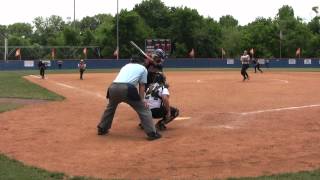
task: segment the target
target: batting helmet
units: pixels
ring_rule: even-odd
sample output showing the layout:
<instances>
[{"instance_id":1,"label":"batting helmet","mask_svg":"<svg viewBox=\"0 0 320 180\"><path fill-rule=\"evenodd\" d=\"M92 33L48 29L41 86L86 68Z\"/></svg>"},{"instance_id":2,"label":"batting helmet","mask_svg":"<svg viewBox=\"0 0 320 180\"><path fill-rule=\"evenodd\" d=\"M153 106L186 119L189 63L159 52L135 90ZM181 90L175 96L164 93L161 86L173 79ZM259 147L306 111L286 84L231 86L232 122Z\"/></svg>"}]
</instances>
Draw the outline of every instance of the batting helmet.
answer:
<instances>
[{"instance_id":1,"label":"batting helmet","mask_svg":"<svg viewBox=\"0 0 320 180\"><path fill-rule=\"evenodd\" d=\"M159 61L164 61L165 57L165 52L161 49L156 49L153 54L153 58L156 59L161 60Z\"/></svg>"}]
</instances>

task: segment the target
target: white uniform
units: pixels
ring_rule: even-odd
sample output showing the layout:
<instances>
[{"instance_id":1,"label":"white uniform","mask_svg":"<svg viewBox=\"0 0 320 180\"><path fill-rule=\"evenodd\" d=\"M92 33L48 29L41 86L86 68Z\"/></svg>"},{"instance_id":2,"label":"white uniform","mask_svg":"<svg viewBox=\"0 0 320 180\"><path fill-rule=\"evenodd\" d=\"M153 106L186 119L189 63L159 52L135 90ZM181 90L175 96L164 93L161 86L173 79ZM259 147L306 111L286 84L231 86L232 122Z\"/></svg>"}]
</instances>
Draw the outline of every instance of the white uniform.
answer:
<instances>
[{"instance_id":1,"label":"white uniform","mask_svg":"<svg viewBox=\"0 0 320 180\"><path fill-rule=\"evenodd\" d=\"M242 55L240 59L242 63L243 64L249 64L250 58L250 56L248 55L243 55L243 57Z\"/></svg>"},{"instance_id":2,"label":"white uniform","mask_svg":"<svg viewBox=\"0 0 320 180\"><path fill-rule=\"evenodd\" d=\"M169 89L163 86L159 88L158 89L158 97L151 96L151 94L146 94L145 99L145 103L146 101L149 107L149 109L160 108L162 103L162 100L159 98L160 97L162 97L164 95L169 95ZM148 88L153 88L157 86L160 86L156 83L154 84L153 84Z\"/></svg>"}]
</instances>

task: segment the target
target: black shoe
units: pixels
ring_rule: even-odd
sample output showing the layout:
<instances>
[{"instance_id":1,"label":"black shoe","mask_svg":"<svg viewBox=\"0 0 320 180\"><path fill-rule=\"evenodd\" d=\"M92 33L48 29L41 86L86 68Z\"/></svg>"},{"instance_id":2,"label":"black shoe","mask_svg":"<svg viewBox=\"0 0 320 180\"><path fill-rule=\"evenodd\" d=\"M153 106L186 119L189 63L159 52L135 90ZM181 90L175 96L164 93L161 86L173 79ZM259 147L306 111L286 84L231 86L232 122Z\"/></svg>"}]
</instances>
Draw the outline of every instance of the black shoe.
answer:
<instances>
[{"instance_id":1,"label":"black shoe","mask_svg":"<svg viewBox=\"0 0 320 180\"><path fill-rule=\"evenodd\" d=\"M106 129L105 129L98 127L98 133L96 134L101 135L109 134L107 133L110 132Z\"/></svg>"},{"instance_id":2,"label":"black shoe","mask_svg":"<svg viewBox=\"0 0 320 180\"><path fill-rule=\"evenodd\" d=\"M152 133L148 133L147 136L148 136L147 139L151 141L154 140L158 139L162 137L161 134L160 134L157 132L150 132Z\"/></svg>"},{"instance_id":3,"label":"black shoe","mask_svg":"<svg viewBox=\"0 0 320 180\"><path fill-rule=\"evenodd\" d=\"M138 125L141 130L143 130L144 129L141 123L138 124L140 125Z\"/></svg>"},{"instance_id":4,"label":"black shoe","mask_svg":"<svg viewBox=\"0 0 320 180\"><path fill-rule=\"evenodd\" d=\"M164 120L161 120L155 125L158 130L163 131L161 130L166 130L166 128Z\"/></svg>"}]
</instances>

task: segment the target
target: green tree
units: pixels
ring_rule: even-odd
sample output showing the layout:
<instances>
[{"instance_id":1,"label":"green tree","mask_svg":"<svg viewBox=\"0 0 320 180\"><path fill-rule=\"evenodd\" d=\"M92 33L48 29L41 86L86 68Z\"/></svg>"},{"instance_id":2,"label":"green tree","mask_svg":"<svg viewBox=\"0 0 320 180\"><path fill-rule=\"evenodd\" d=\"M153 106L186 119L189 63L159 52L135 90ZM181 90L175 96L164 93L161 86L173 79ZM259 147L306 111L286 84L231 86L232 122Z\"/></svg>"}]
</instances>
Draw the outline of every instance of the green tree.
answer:
<instances>
[{"instance_id":1,"label":"green tree","mask_svg":"<svg viewBox=\"0 0 320 180\"><path fill-rule=\"evenodd\" d=\"M225 51L226 53L225 57L229 57L234 58L239 56L242 52L244 47L242 39L244 39L240 30L240 27L238 26L238 22L235 18L230 15L228 15L220 18L219 23L221 27L222 36L221 34L222 39L221 46Z\"/></svg>"},{"instance_id":2,"label":"green tree","mask_svg":"<svg viewBox=\"0 0 320 180\"><path fill-rule=\"evenodd\" d=\"M32 36L33 32L31 24L25 23L15 23L13 24L8 26L7 31L7 32L9 35L20 36L20 37L24 36L26 38L30 38Z\"/></svg>"},{"instance_id":3,"label":"green tree","mask_svg":"<svg viewBox=\"0 0 320 180\"><path fill-rule=\"evenodd\" d=\"M313 32L312 33L319 35L320 35L320 17L318 16L317 16L313 18L308 24L309 29Z\"/></svg>"},{"instance_id":4,"label":"green tree","mask_svg":"<svg viewBox=\"0 0 320 180\"><path fill-rule=\"evenodd\" d=\"M196 48L197 57L204 57L202 58L211 57L220 57L221 39L221 33L222 35L221 29L218 24L218 23L213 20L213 19L208 18L203 20L203 25L202 23L201 28L195 30L194 39L194 44Z\"/></svg>"},{"instance_id":5,"label":"green tree","mask_svg":"<svg viewBox=\"0 0 320 180\"><path fill-rule=\"evenodd\" d=\"M176 49L175 56L178 57L186 57L189 51L193 48L195 49L196 54L201 56L202 55L197 53L202 51L195 46L197 41L195 36L196 34L200 36L202 34L198 31L204 23L202 16L200 16L196 10L185 7L184 8L180 7L178 8L172 8L171 14L172 22L174 22L170 27L170 33L172 38L171 38L176 44ZM178 48L183 47L183 50ZM184 51L184 46L186 49L186 51Z\"/></svg>"},{"instance_id":6,"label":"green tree","mask_svg":"<svg viewBox=\"0 0 320 180\"><path fill-rule=\"evenodd\" d=\"M278 35L279 33L276 27L271 19L259 18L258 18L253 22L248 24L247 26L243 27L242 44L242 48L245 49L254 48L255 50L255 57L262 57L269 58L273 57L273 53L277 53L279 48L279 39Z\"/></svg>"},{"instance_id":7,"label":"green tree","mask_svg":"<svg viewBox=\"0 0 320 180\"><path fill-rule=\"evenodd\" d=\"M7 26L3 25L0 25L0 46L3 46L4 44L4 39L7 35Z\"/></svg>"},{"instance_id":8,"label":"green tree","mask_svg":"<svg viewBox=\"0 0 320 180\"><path fill-rule=\"evenodd\" d=\"M72 28L73 27L68 27L63 30L63 34L65 45L74 46L79 46L81 41L80 40L80 33L79 31Z\"/></svg>"},{"instance_id":9,"label":"green tree","mask_svg":"<svg viewBox=\"0 0 320 180\"><path fill-rule=\"evenodd\" d=\"M307 56L312 54L312 52L307 50L310 45L311 45L312 33L308 28L306 24L304 24L300 18L295 18L294 13L294 11L292 7L286 5L279 9L277 16L275 20L276 24L277 24L279 29L282 33L282 39L281 37L282 45L282 57L295 57L296 50L297 48L301 48L303 53L301 54Z\"/></svg>"},{"instance_id":10,"label":"green tree","mask_svg":"<svg viewBox=\"0 0 320 180\"><path fill-rule=\"evenodd\" d=\"M113 52L116 48L116 33L112 30L116 28L115 25L115 20L112 16L112 19L108 18L103 21L101 25L99 25L95 31L94 35L97 42L96 42L98 46L102 48L101 51L101 53L102 57L107 58L113 58L112 56Z\"/></svg>"},{"instance_id":11,"label":"green tree","mask_svg":"<svg viewBox=\"0 0 320 180\"><path fill-rule=\"evenodd\" d=\"M130 57L132 53L138 53L129 43L129 41L135 41L140 47L144 47L144 40L152 35L151 31L152 32L149 26L146 25L144 20L143 20L139 14L134 11L129 11L123 10L120 12L119 25L119 29L120 37L119 41L120 47L121 53L120 51L120 56L126 58ZM112 30L112 34L116 34L116 26L113 26ZM115 43L113 47L117 47Z\"/></svg>"},{"instance_id":12,"label":"green tree","mask_svg":"<svg viewBox=\"0 0 320 180\"><path fill-rule=\"evenodd\" d=\"M229 15L225 15L225 16L220 17L219 22L220 25L224 27L230 28L233 27L237 27L238 25L238 20L236 20L233 16Z\"/></svg>"},{"instance_id":13,"label":"green tree","mask_svg":"<svg viewBox=\"0 0 320 180\"><path fill-rule=\"evenodd\" d=\"M137 12L144 20L148 26L152 29L154 33L154 37L152 38L171 38L168 36L170 36L169 32L166 27L169 27L171 23L170 18L170 12L168 7L166 7L164 3L159 0L145 0L147 1L143 1L139 4L135 5L133 11Z\"/></svg>"},{"instance_id":14,"label":"green tree","mask_svg":"<svg viewBox=\"0 0 320 180\"><path fill-rule=\"evenodd\" d=\"M243 39L241 31L237 28L226 28L222 29L222 40L221 47L225 49L226 55L225 57L230 57L232 58L239 57L241 53L242 53L244 48L243 46L242 39ZM246 50L249 47L245 47Z\"/></svg>"},{"instance_id":15,"label":"green tree","mask_svg":"<svg viewBox=\"0 0 320 180\"><path fill-rule=\"evenodd\" d=\"M52 38L57 38L57 35L62 31L63 31L66 26L66 25L62 18L58 16L53 15L48 18L44 19L43 17L36 17L33 22L35 25L34 39L33 37L34 42L38 43L39 44L46 45L48 44L48 40Z\"/></svg>"},{"instance_id":16,"label":"green tree","mask_svg":"<svg viewBox=\"0 0 320 180\"><path fill-rule=\"evenodd\" d=\"M80 30L82 31L91 30L95 30L101 23L98 18L92 17L87 16L83 18L80 22Z\"/></svg>"}]
</instances>

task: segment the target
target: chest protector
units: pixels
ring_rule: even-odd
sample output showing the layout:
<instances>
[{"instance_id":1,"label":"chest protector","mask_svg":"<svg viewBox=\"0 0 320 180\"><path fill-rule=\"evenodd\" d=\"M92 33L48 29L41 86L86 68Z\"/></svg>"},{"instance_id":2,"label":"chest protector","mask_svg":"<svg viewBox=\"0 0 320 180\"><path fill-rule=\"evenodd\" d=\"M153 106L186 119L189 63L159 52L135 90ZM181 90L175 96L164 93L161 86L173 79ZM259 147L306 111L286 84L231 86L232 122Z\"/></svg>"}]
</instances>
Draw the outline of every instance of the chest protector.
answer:
<instances>
[{"instance_id":1,"label":"chest protector","mask_svg":"<svg viewBox=\"0 0 320 180\"><path fill-rule=\"evenodd\" d=\"M146 92L146 94L145 99L149 99L151 96L154 100L158 100L158 99L162 100L162 98L159 94L159 92L163 90L164 86L157 83L153 83L151 84L150 84Z\"/></svg>"}]
</instances>

